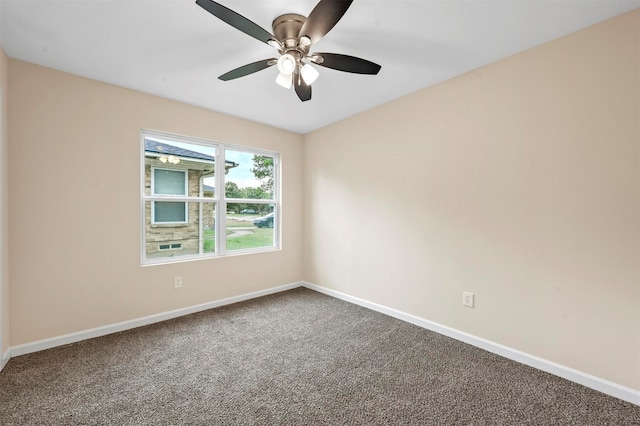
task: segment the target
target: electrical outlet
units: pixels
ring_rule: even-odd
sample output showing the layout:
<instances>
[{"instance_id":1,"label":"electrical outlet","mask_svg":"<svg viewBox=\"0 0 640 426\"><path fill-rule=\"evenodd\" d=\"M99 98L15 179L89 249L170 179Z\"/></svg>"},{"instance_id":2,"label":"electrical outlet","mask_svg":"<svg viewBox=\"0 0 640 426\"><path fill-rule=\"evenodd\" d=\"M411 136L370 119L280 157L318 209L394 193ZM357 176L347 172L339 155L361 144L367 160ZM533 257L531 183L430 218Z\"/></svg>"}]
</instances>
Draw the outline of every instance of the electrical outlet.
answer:
<instances>
[{"instance_id":1,"label":"electrical outlet","mask_svg":"<svg viewBox=\"0 0 640 426\"><path fill-rule=\"evenodd\" d=\"M176 276L174 279L174 288L182 288L183 284L183 280L181 276Z\"/></svg>"},{"instance_id":2,"label":"electrical outlet","mask_svg":"<svg viewBox=\"0 0 640 426\"><path fill-rule=\"evenodd\" d=\"M470 307L473 308L474 306L474 294L470 292L463 292L463 298L462 302L464 306Z\"/></svg>"}]
</instances>

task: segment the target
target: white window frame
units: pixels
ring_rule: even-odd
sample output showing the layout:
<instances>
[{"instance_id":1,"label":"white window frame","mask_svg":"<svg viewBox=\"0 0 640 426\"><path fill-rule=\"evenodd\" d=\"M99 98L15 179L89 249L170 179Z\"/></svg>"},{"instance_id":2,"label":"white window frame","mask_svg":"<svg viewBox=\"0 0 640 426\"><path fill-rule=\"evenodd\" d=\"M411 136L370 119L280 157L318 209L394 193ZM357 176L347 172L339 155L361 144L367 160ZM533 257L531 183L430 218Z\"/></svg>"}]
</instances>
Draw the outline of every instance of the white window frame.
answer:
<instances>
[{"instance_id":1,"label":"white window frame","mask_svg":"<svg viewBox=\"0 0 640 426\"><path fill-rule=\"evenodd\" d=\"M250 147L223 143L151 130L142 129L140 143L141 151L141 179L141 208L141 266L147 266L216 258L281 250L281 226L280 215L281 207L280 154L277 152ZM146 231L145 202L151 202L151 219L152 225L160 226L165 225L182 225L189 223L188 215L189 203L193 202L200 203L201 207L205 203L214 203L215 234L226 236L226 226L227 204L233 203L274 205L273 246L228 251L226 245L227 238L215 238L215 252L171 257L166 257L147 259L146 254ZM165 167L151 167L151 195L145 195L145 139L163 140L210 147L215 150L215 193L213 197L190 196L188 191L189 179L188 170L182 169L185 173L186 196L172 196L153 194L155 190L153 169ZM274 184L272 199L227 199L225 193L225 150L246 152L255 155L271 156L274 160L273 178ZM173 201L184 202L187 210L185 214L186 222L154 222L155 215L154 208L155 201ZM166 170L180 170L180 169L167 167Z\"/></svg>"},{"instance_id":2,"label":"white window frame","mask_svg":"<svg viewBox=\"0 0 640 426\"><path fill-rule=\"evenodd\" d=\"M169 200L157 200L151 202L151 225L183 225L189 223L188 205L188 201L183 201L184 203L185 215L184 213L185 221L161 222L157 222L155 216L155 207L157 202L168 201L181 202L176 200L176 198L181 198L188 199L188 183L189 178L188 174L188 170L175 168L159 167L152 166L150 169L151 193L154 196L172 198ZM169 195L156 193L155 188L155 170L165 170L177 172L181 172L184 176L184 195Z\"/></svg>"}]
</instances>

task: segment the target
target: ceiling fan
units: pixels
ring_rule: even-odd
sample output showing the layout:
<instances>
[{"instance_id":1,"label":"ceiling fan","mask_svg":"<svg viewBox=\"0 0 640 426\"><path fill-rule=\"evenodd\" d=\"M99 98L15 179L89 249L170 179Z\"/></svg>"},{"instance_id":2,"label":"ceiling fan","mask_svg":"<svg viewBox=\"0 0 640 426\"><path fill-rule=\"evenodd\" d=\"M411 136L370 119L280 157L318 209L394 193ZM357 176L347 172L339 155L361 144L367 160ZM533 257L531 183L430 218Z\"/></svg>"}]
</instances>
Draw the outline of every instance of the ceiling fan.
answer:
<instances>
[{"instance_id":1,"label":"ceiling fan","mask_svg":"<svg viewBox=\"0 0 640 426\"><path fill-rule=\"evenodd\" d=\"M276 65L279 71L276 82L287 89L293 87L300 100L304 102L311 99L311 85L320 74L310 63L337 70L352 73L376 75L382 66L367 60L343 54L310 52L311 47L329 32L347 11L353 0L320 0L311 12L308 17L296 14L286 14L276 17L272 24L273 35L247 18L212 0L196 0L196 4L228 24L252 37L273 47L280 53L280 57L265 59L242 66L219 76L220 80L227 81L248 75Z\"/></svg>"}]
</instances>

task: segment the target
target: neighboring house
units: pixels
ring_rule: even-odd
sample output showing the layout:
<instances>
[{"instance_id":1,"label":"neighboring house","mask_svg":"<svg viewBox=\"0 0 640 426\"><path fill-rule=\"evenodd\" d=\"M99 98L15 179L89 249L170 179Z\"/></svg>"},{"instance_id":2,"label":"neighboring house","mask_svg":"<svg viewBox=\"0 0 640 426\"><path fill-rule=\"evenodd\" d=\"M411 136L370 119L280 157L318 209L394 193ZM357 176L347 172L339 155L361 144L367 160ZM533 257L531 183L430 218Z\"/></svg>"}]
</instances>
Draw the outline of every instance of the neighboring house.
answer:
<instances>
[{"instance_id":1,"label":"neighboring house","mask_svg":"<svg viewBox=\"0 0 640 426\"><path fill-rule=\"evenodd\" d=\"M145 207L146 251L147 257L172 255L166 252L180 251L180 254L195 254L205 250L204 237L206 231L214 229L214 203L193 203L171 200L173 201L148 201ZM215 176L215 157L153 140L145 139L145 194L152 195L180 197L184 196L214 198L215 187L203 184L205 178ZM238 166L236 162L226 161L225 171Z\"/></svg>"}]
</instances>

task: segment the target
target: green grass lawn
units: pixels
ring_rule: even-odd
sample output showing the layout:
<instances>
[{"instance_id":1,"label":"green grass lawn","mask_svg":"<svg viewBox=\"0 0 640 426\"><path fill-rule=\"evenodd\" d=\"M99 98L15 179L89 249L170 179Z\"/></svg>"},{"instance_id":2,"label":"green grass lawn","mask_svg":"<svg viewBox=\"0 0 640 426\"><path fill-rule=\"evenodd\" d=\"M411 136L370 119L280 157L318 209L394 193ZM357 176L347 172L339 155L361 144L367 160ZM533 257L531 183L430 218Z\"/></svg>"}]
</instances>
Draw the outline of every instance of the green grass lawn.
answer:
<instances>
[{"instance_id":1,"label":"green grass lawn","mask_svg":"<svg viewBox=\"0 0 640 426\"><path fill-rule=\"evenodd\" d=\"M253 226L253 220L261 216L249 215L238 215L235 217L231 217L227 216L227 222L226 224L227 228L240 227L249 227Z\"/></svg>"},{"instance_id":2,"label":"green grass lawn","mask_svg":"<svg viewBox=\"0 0 640 426\"><path fill-rule=\"evenodd\" d=\"M251 248L268 247L273 246L273 229L267 228L259 228L255 227L248 231L252 232L249 234L227 239L227 251L238 250ZM212 253L215 249L215 234L213 230L204 230L204 253ZM227 231L227 236L235 232L232 229Z\"/></svg>"},{"instance_id":3,"label":"green grass lawn","mask_svg":"<svg viewBox=\"0 0 640 426\"><path fill-rule=\"evenodd\" d=\"M215 234L214 230L205 230L204 233L204 237L203 235L204 240L203 245L204 253L213 253L215 250Z\"/></svg>"},{"instance_id":4,"label":"green grass lawn","mask_svg":"<svg viewBox=\"0 0 640 426\"><path fill-rule=\"evenodd\" d=\"M237 250L262 247L269 247L273 245L273 229L265 228L254 228L251 234L241 236L227 239L227 250Z\"/></svg>"}]
</instances>

